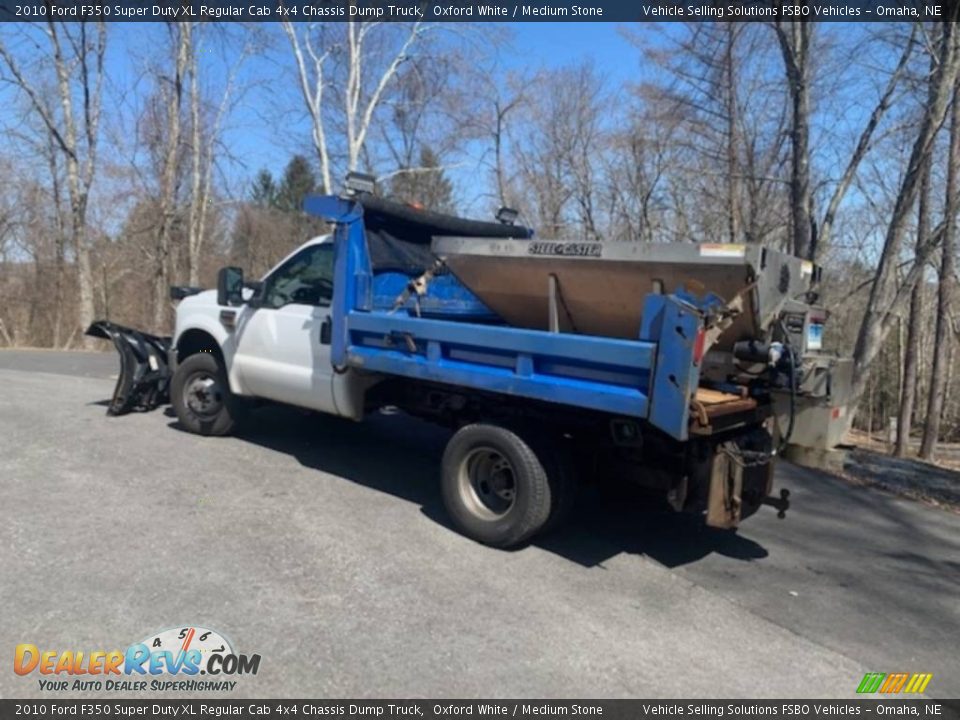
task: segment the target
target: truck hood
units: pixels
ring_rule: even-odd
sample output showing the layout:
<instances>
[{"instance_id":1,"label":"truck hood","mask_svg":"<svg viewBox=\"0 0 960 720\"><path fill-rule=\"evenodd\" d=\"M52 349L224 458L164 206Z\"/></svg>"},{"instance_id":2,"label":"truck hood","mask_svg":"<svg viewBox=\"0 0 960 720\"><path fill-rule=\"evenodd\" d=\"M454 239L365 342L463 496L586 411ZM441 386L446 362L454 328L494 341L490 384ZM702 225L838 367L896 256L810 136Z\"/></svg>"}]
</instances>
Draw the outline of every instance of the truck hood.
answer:
<instances>
[{"instance_id":1,"label":"truck hood","mask_svg":"<svg viewBox=\"0 0 960 720\"><path fill-rule=\"evenodd\" d=\"M217 305L217 290L210 290L205 290L196 294L191 295L181 300L177 307L177 314L179 315L181 308L185 308L189 309L202 306Z\"/></svg>"}]
</instances>

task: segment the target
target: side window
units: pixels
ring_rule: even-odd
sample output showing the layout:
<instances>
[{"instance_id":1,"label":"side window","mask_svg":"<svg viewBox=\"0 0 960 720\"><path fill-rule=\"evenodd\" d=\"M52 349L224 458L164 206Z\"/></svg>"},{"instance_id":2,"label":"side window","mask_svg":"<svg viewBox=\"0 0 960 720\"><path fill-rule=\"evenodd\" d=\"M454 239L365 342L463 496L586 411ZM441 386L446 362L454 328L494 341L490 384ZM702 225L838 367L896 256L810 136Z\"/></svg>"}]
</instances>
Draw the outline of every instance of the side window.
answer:
<instances>
[{"instance_id":1,"label":"side window","mask_svg":"<svg viewBox=\"0 0 960 720\"><path fill-rule=\"evenodd\" d=\"M278 308L291 303L320 306L328 305L332 302L333 288L333 243L326 243L307 247L292 257L280 267L267 279L264 291L262 307Z\"/></svg>"}]
</instances>

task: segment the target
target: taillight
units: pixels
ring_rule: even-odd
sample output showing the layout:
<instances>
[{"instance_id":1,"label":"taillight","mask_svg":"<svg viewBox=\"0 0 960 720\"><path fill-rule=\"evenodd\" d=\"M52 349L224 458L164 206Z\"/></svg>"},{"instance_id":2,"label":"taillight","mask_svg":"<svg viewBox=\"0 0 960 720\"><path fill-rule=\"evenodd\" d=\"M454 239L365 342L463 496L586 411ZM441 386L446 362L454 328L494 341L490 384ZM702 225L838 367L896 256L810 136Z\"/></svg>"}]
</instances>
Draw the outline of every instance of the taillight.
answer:
<instances>
[{"instance_id":1,"label":"taillight","mask_svg":"<svg viewBox=\"0 0 960 720\"><path fill-rule=\"evenodd\" d=\"M705 339L705 329L701 326L698 330L695 340L693 350L693 362L695 365L699 365L702 359L704 353Z\"/></svg>"}]
</instances>

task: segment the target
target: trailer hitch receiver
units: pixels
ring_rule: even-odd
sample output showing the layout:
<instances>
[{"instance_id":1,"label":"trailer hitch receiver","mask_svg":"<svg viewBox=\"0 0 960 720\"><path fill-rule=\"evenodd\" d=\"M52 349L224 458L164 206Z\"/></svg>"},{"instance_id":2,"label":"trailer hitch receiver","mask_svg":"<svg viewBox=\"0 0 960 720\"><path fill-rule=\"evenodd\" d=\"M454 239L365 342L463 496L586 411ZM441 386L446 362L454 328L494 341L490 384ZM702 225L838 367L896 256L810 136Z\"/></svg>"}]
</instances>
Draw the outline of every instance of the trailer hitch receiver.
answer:
<instances>
[{"instance_id":1,"label":"trailer hitch receiver","mask_svg":"<svg viewBox=\"0 0 960 720\"><path fill-rule=\"evenodd\" d=\"M772 496L764 497L760 503L773 507L778 510L777 517L783 520L786 516L786 512L790 506L789 497L791 492L787 489L780 489L779 498Z\"/></svg>"}]
</instances>

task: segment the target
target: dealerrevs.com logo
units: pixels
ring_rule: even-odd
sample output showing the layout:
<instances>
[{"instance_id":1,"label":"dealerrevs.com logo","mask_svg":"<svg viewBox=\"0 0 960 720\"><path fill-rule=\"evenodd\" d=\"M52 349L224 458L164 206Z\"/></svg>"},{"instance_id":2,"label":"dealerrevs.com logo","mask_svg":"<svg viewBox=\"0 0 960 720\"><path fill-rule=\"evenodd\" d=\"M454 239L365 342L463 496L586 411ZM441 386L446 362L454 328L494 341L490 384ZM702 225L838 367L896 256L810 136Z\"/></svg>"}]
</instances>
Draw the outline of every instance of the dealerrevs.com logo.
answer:
<instances>
[{"instance_id":1,"label":"dealerrevs.com logo","mask_svg":"<svg viewBox=\"0 0 960 720\"><path fill-rule=\"evenodd\" d=\"M48 650L29 643L18 644L15 649L14 672L21 676L36 676L41 691L112 691L127 692L152 691L231 691L238 683L233 677L257 674L261 658L259 654L238 654L223 634L195 625L164 630L122 650Z\"/></svg>"}]
</instances>

